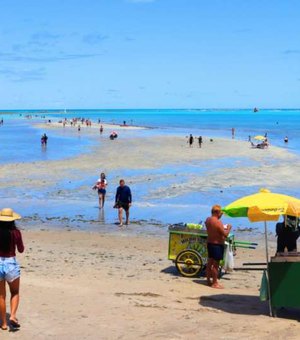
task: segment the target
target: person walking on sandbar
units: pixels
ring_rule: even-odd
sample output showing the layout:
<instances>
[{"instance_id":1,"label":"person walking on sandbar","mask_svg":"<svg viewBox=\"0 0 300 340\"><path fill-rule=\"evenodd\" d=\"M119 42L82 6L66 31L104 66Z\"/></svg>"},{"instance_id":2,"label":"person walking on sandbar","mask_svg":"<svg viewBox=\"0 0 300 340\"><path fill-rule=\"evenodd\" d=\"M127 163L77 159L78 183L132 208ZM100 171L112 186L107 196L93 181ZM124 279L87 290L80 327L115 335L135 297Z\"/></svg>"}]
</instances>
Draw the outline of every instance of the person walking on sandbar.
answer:
<instances>
[{"instance_id":1,"label":"person walking on sandbar","mask_svg":"<svg viewBox=\"0 0 300 340\"><path fill-rule=\"evenodd\" d=\"M121 179L119 183L120 184L116 191L114 208L117 208L118 210L119 226L122 227L123 225L123 210L125 211L126 215L126 219L125 224L128 225L129 223L129 209L132 204L132 196L130 188L126 185L124 179Z\"/></svg>"},{"instance_id":2,"label":"person walking on sandbar","mask_svg":"<svg viewBox=\"0 0 300 340\"><path fill-rule=\"evenodd\" d=\"M192 134L190 134L190 136L188 138L188 142L190 147L192 147L194 140L194 138Z\"/></svg>"},{"instance_id":3,"label":"person walking on sandbar","mask_svg":"<svg viewBox=\"0 0 300 340\"><path fill-rule=\"evenodd\" d=\"M203 136L199 136L198 140L199 146L200 149L202 145L203 140L202 137Z\"/></svg>"},{"instance_id":4,"label":"person walking on sandbar","mask_svg":"<svg viewBox=\"0 0 300 340\"><path fill-rule=\"evenodd\" d=\"M101 210L104 206L105 199L106 193L107 182L105 173L101 173L99 178L95 184L92 188L94 190L98 190L99 203L99 207Z\"/></svg>"},{"instance_id":5,"label":"person walking on sandbar","mask_svg":"<svg viewBox=\"0 0 300 340\"><path fill-rule=\"evenodd\" d=\"M213 205L211 212L211 217L207 218L205 223L207 231L207 243L208 259L206 271L207 277L207 284L213 288L224 288L218 282L218 272L220 260L222 260L224 256L224 244L226 239L229 234L231 229L231 225L224 226L220 219L222 215L221 206L217 205Z\"/></svg>"}]
</instances>

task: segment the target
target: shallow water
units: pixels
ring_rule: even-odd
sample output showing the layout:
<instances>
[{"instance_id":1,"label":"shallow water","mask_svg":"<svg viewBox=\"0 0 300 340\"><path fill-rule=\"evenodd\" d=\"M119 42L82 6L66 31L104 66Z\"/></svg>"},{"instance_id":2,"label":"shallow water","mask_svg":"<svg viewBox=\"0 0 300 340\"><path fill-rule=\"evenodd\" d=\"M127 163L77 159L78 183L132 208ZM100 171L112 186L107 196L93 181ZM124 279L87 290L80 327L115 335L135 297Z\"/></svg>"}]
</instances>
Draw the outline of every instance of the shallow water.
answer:
<instances>
[{"instance_id":1,"label":"shallow water","mask_svg":"<svg viewBox=\"0 0 300 340\"><path fill-rule=\"evenodd\" d=\"M200 161L185 165L172 165L150 170L139 170L125 169L121 174L116 171L109 173L109 184L107 198L104 211L99 211L96 192L90 189L97 179L97 175L74 181L67 179L59 182L45 191L38 191L33 188L8 188L0 190L1 206L12 206L24 216L28 222L42 228L46 223L55 227L110 232L116 228L114 224L117 220L117 211L113 208L115 189L117 185L116 179L121 175L129 180L129 184L133 192L134 202L131 212L133 224L128 228L132 233L165 234L169 223L205 221L212 205L217 203L223 206L242 196L258 191L259 187L204 188L199 192L185 194L178 192L172 196L152 194L154 190L159 191L178 183L184 183L191 176L199 176L214 169L236 167L242 162L245 166L254 164L249 160L234 157L224 160ZM136 110L102 111L98 110L78 111L67 112L66 117L79 116L93 118L96 122L99 116L106 122L117 122L122 123L124 119L129 123L149 126L155 129L132 131L127 136L134 134L152 136L164 134L185 136L189 133L212 137L231 137L231 127L236 127L236 138L248 140L248 135L263 134L267 132L272 144L276 144L298 153L300 149L300 111L262 111L254 115L251 110L229 111L153 110ZM0 154L0 163L21 162L30 162L42 160L62 159L88 152L93 145L102 141L92 137L70 134L62 130L44 129L43 130L32 127L32 122L45 122L40 116L28 121L18 113L10 116L4 116L4 125L0 127L0 142L2 149L7 151ZM253 228L261 231L263 227L261 223L253 224L246 219L234 219L223 217L224 222L233 224L236 229ZM40 147L40 135L45 132L50 136L47 150ZM47 118L62 117L60 112L46 112ZM294 188L285 193L298 196L299 188ZM286 145L281 140L287 133L291 141ZM274 225L270 223L270 230L274 230Z\"/></svg>"},{"instance_id":2,"label":"shallow water","mask_svg":"<svg viewBox=\"0 0 300 340\"><path fill-rule=\"evenodd\" d=\"M4 125L0 127L0 142L1 148L4 152L0 152L0 163L4 164L9 163L41 161L62 159L75 156L81 153L88 152L88 147L93 143L88 139L84 139L79 136L74 137L67 135L64 136L50 129L41 129L33 127L31 123L44 122L44 120L37 120L37 119L29 121L24 119L5 119ZM41 137L45 132L49 137L47 146L43 147L41 144Z\"/></svg>"}]
</instances>

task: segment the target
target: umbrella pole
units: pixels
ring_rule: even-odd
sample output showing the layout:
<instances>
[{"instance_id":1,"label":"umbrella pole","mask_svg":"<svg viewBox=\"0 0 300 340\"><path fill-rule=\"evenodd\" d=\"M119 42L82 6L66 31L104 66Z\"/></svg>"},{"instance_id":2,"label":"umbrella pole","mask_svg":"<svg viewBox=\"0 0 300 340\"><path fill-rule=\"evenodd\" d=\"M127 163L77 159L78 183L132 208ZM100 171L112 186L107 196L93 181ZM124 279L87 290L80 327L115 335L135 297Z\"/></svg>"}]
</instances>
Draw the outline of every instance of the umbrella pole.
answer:
<instances>
[{"instance_id":1,"label":"umbrella pole","mask_svg":"<svg viewBox=\"0 0 300 340\"><path fill-rule=\"evenodd\" d=\"M268 246L267 225L267 222L265 221L264 220L265 234L265 239L266 257L267 269L267 273L268 281L267 279L268 285L268 295L269 297L268 301L269 305L269 310L270 316L274 316L272 314L271 295L270 284L269 267L268 265L269 261Z\"/></svg>"}]
</instances>

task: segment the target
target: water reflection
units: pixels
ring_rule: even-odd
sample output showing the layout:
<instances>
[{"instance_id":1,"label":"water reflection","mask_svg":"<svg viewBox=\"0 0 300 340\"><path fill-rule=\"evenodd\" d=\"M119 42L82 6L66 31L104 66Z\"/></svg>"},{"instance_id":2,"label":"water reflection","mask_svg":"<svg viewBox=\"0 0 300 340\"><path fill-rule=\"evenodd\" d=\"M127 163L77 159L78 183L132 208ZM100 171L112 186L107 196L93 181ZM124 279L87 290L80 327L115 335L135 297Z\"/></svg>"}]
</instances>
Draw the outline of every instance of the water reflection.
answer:
<instances>
[{"instance_id":1,"label":"water reflection","mask_svg":"<svg viewBox=\"0 0 300 340\"><path fill-rule=\"evenodd\" d=\"M100 209L99 208L98 219L101 224L105 224L105 215L104 208Z\"/></svg>"}]
</instances>

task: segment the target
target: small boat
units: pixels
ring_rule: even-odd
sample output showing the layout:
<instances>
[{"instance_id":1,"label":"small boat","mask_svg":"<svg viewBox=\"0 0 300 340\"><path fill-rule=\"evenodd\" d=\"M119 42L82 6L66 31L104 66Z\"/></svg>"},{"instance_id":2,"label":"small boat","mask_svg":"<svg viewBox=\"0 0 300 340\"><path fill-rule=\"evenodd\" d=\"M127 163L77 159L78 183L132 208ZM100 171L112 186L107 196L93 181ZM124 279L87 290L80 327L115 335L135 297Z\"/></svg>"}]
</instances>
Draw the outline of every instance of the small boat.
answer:
<instances>
[{"instance_id":1,"label":"small boat","mask_svg":"<svg viewBox=\"0 0 300 340\"><path fill-rule=\"evenodd\" d=\"M253 112L258 112L259 110L256 106L253 110Z\"/></svg>"}]
</instances>

